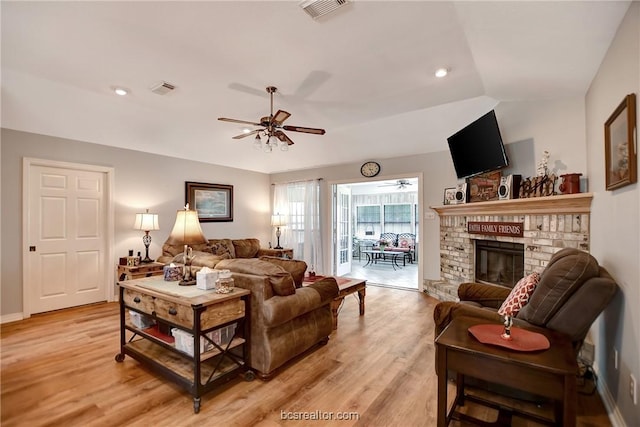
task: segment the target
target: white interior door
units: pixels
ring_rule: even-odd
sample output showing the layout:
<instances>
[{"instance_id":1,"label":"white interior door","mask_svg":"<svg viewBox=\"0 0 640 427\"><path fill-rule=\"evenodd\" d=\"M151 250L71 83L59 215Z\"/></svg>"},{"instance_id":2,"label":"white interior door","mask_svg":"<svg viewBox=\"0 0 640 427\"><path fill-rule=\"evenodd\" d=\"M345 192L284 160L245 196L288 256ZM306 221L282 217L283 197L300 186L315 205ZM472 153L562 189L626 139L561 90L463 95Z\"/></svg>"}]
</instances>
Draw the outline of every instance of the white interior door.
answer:
<instances>
[{"instance_id":1,"label":"white interior door","mask_svg":"<svg viewBox=\"0 0 640 427\"><path fill-rule=\"evenodd\" d=\"M106 191L108 180L106 172L72 167L67 164L49 166L25 161L25 203L25 239L26 251L24 271L24 281L25 317L37 313L107 300L109 280L107 270L109 240L107 236L107 211L109 198Z\"/></svg>"},{"instance_id":2,"label":"white interior door","mask_svg":"<svg viewBox=\"0 0 640 427\"><path fill-rule=\"evenodd\" d=\"M341 276L351 272L352 249L351 216L351 190L349 186L345 185L337 185L335 202L336 213L335 220L336 239L335 252L336 258L335 262L336 270L336 275Z\"/></svg>"}]
</instances>

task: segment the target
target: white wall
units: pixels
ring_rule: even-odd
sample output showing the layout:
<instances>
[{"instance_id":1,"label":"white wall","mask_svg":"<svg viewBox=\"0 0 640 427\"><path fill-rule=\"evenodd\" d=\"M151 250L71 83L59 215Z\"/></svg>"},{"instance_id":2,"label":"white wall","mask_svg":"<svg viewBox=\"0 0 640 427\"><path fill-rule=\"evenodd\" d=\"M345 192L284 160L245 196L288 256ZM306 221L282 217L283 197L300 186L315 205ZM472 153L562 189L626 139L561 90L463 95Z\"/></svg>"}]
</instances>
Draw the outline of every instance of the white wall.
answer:
<instances>
[{"instance_id":1,"label":"white wall","mask_svg":"<svg viewBox=\"0 0 640 427\"><path fill-rule=\"evenodd\" d=\"M160 230L151 232L150 258L156 259L161 253L161 247L172 229L177 211L185 205L185 181L191 181L234 185L234 222L202 223L203 233L209 238L235 238L254 237L259 238L265 248L271 239L270 214L270 185L268 175L254 172L156 155L135 151L17 131L2 129L2 143L1 148L2 172L2 207L13 207L2 211L2 218L1 313L3 317L22 312L22 157L28 157L113 167L115 178L114 190L115 212L114 261L110 271L115 271L118 257L126 255L129 248L144 253L142 238L143 232L132 230L135 214L147 208L159 215Z\"/></svg>"},{"instance_id":2,"label":"white wall","mask_svg":"<svg viewBox=\"0 0 640 427\"><path fill-rule=\"evenodd\" d=\"M496 108L496 113L500 122L501 133L504 140L511 143L519 141L526 141L534 136L534 150L533 154L535 161L521 166L517 164L517 169L512 173L519 173L525 176L532 176L536 174L536 167L542 156L543 151L547 150L550 154L548 162L549 171L557 176L568 173L582 173L586 176L587 166L587 158L585 150L585 128L584 97L579 97L552 101L524 102L501 102ZM581 191L586 192L588 188L583 187ZM530 171L525 168L534 166Z\"/></svg>"},{"instance_id":3,"label":"white wall","mask_svg":"<svg viewBox=\"0 0 640 427\"><path fill-rule=\"evenodd\" d=\"M596 350L596 365L607 397L615 401L614 417L629 426L640 426L640 407L632 404L629 394L629 374L633 374L636 379L640 378L640 288L640 227L639 223L640 211L639 187L637 183L612 191L605 191L604 150L604 122L628 93L636 93L636 97L640 97L640 2L633 2L586 95L586 133L588 168L594 198L592 204L591 227L592 253L617 281L621 290L592 329ZM614 346L619 351L619 370L614 368L613 353ZM640 123L640 109L636 109L636 122Z\"/></svg>"}]
</instances>

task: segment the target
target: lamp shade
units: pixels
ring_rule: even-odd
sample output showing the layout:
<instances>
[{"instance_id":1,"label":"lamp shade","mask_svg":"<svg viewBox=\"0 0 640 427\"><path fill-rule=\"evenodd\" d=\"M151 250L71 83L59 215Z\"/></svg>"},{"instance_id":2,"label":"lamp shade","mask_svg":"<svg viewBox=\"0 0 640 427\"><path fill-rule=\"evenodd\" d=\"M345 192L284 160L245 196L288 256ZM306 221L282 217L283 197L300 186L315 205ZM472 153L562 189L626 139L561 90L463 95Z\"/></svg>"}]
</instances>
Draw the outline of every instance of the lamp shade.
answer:
<instances>
[{"instance_id":1,"label":"lamp shade","mask_svg":"<svg viewBox=\"0 0 640 427\"><path fill-rule=\"evenodd\" d=\"M159 230L159 226L158 215L149 213L147 209L147 213L137 213L135 219L133 229L137 230L148 231Z\"/></svg>"},{"instance_id":2,"label":"lamp shade","mask_svg":"<svg viewBox=\"0 0 640 427\"><path fill-rule=\"evenodd\" d=\"M286 226L286 215L276 214L271 216L271 225L275 227L279 227Z\"/></svg>"},{"instance_id":3,"label":"lamp shade","mask_svg":"<svg viewBox=\"0 0 640 427\"><path fill-rule=\"evenodd\" d=\"M177 211L176 221L168 239L167 239L166 243L172 245L190 245L207 243L207 240L202 231L199 220L197 211L184 209Z\"/></svg>"}]
</instances>

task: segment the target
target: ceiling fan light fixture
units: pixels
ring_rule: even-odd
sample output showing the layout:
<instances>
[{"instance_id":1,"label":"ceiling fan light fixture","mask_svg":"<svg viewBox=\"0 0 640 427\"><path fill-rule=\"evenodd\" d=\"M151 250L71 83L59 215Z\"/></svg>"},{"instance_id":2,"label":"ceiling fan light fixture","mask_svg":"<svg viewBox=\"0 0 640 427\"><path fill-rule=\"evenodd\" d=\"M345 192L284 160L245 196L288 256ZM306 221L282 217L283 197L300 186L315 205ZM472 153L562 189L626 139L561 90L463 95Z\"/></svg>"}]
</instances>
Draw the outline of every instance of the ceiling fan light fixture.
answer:
<instances>
[{"instance_id":1,"label":"ceiling fan light fixture","mask_svg":"<svg viewBox=\"0 0 640 427\"><path fill-rule=\"evenodd\" d=\"M238 123L261 127L260 129L252 129L243 128L242 133L233 137L233 139L241 139L253 134L257 134L254 140L254 146L256 149L261 148L266 152L271 152L280 145L282 151L288 151L288 145L293 145L294 143L283 131L282 129L290 131L319 135L325 135L325 129L283 125L283 122L289 118L291 114L283 110L277 110L274 115L273 100L273 95L277 92L277 88L273 86L269 86L265 89L270 95L270 115L262 117L259 121L253 121L241 120L223 117L219 117L218 120L227 122Z\"/></svg>"}]
</instances>

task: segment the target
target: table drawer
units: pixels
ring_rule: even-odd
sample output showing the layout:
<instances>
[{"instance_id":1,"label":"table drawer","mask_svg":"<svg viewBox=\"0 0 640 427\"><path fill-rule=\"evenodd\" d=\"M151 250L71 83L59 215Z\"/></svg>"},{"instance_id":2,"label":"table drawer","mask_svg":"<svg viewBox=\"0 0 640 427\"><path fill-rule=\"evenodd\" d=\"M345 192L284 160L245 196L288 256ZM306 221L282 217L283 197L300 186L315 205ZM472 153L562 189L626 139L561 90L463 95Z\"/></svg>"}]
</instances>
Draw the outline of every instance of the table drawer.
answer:
<instances>
[{"instance_id":1,"label":"table drawer","mask_svg":"<svg viewBox=\"0 0 640 427\"><path fill-rule=\"evenodd\" d=\"M245 302L240 299L234 299L206 307L208 308L201 313L201 329L204 330L237 319L244 317L245 313Z\"/></svg>"},{"instance_id":2,"label":"table drawer","mask_svg":"<svg viewBox=\"0 0 640 427\"><path fill-rule=\"evenodd\" d=\"M182 305L169 301L159 299L155 299L155 311L157 318L166 320L179 325L192 329L194 326L193 310L191 306Z\"/></svg>"},{"instance_id":3,"label":"table drawer","mask_svg":"<svg viewBox=\"0 0 640 427\"><path fill-rule=\"evenodd\" d=\"M154 300L151 296L144 294L128 289L124 289L123 299L125 304L129 307L137 309L147 314L152 314L154 310Z\"/></svg>"}]
</instances>

